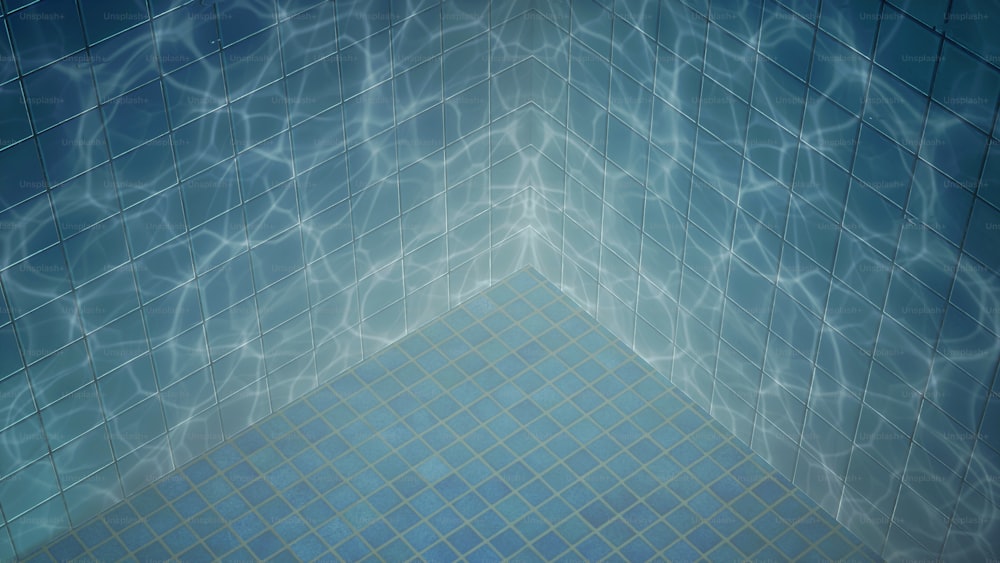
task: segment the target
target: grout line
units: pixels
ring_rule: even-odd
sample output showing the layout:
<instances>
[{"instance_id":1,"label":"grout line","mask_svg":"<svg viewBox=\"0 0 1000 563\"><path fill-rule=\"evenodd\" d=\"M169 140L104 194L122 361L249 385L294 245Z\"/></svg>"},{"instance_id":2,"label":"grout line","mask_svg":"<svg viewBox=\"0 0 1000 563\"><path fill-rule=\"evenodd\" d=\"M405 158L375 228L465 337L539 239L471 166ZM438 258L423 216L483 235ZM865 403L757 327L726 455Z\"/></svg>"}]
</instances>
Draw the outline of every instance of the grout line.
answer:
<instances>
[{"instance_id":1,"label":"grout line","mask_svg":"<svg viewBox=\"0 0 1000 563\"><path fill-rule=\"evenodd\" d=\"M542 314L545 307L557 304L570 311L569 315L557 321L549 321L547 316L545 317L547 330L543 334L553 330L566 337L566 341L549 350L546 345L542 345L548 357L556 356L560 351L590 335L600 335L601 339L614 338L606 330L602 330L595 320L584 312L579 310L566 296L560 294L554 286L549 287L539 275L528 269L516 274L497 284L496 288L506 287L511 293L511 297L502 304L498 303L494 312L484 317L477 316L469 308L473 302L468 302L457 308L440 319L447 328L447 334L440 337L432 337L432 340L427 341L423 348L413 354L405 352L406 340L412 340L412 338L403 340L375 356L375 361L389 354L388 350L399 350L400 346L404 349L400 353L403 358L410 358L409 362L414 361L430 351L442 352L441 346L455 338L463 336L466 329L461 327L454 327L458 330L453 329L450 320L460 312L470 319L472 324L482 326L484 322L498 313L506 317L505 308L526 301L525 306L533 302L530 296L539 291L546 296L546 304L541 309L537 304L531 309L535 313L530 313L519 320L511 319L508 324L500 333L496 333L484 325L484 329L491 335L488 340L505 341L500 335L509 333L513 329L523 330L527 327L526 323L535 315ZM240 454L240 450L234 449L233 445L245 436L250 436L252 432L260 432L256 430L249 430L242 432L237 436L229 439L223 444L189 462L178 471L171 476L166 477L166 479L178 479L192 490L182 493L176 500L166 502L167 506L171 506L181 498L186 498L192 494L206 502L209 506L198 512L194 519L210 517L215 512L211 504L207 502L207 498L192 481L187 472L193 467L206 461L218 469L220 465L212 456L228 448L241 457L237 461L223 469L216 470L216 475L204 480L203 485L211 482L218 478L224 478L226 472L230 471L242 463L240 459L247 461L255 455L269 447L273 447L285 439L299 435L297 429L303 428L316 421L322 421L325 426L331 427L332 423L325 416L335 408L346 408L348 413L352 413L355 417L369 413L376 412L378 408L385 408L392 400L404 396L412 390L415 383L408 385L402 382L400 387L391 394L383 396L378 393L371 395L373 402L365 408L364 414L357 411L355 406L351 404L351 399L360 397L362 393L369 393L378 380L386 381L386 377L393 379L398 379L392 371L385 371L381 368L383 372L374 380L364 383L365 376L361 376L359 383L361 384L360 389L348 395L341 395L334 391L332 395L341 397L335 402L322 409L316 407L317 411L313 409L311 399L319 397L320 393L325 389L329 394L332 390L329 383L303 397L294 403L303 406L308 405L309 416L297 423L289 421L285 432L271 437L266 434L260 436L265 444L261 447L255 450L250 454ZM747 447L734 446L733 440L724 430L709 414L699 407L692 403L690 408L686 407L672 415L668 415L656 424L654 428L666 428L673 425L674 421L678 421L680 416L689 411L697 417L699 430L691 433L685 438L681 438L681 444L690 440L696 440L701 431L713 430L719 438L719 443L712 446L707 450L702 450L700 446L693 446L701 457L711 457L714 453L720 452L725 446L734 447L742 454L747 462L752 463L751 467L761 467L762 460ZM588 355L588 361L594 361L603 351L618 350L624 362L633 362L642 369L644 373L643 378L648 378L656 374L634 352L624 347L621 343L611 340ZM363 499L370 497L372 493L368 495L360 494L353 481L365 471L379 471L377 468L378 464L388 459L387 455L393 455L393 453L381 454L378 458L368 462L368 456L361 454L362 458L366 460L364 466L368 469L362 469L343 480L340 486L348 488L358 494L358 498L351 504L356 508L347 510L348 512L362 506L367 506L367 502ZM259 517L265 528L255 534L255 540L245 541L238 541L237 545L245 549L262 537L260 534L274 533L282 541L277 532L281 523L290 521L295 518L301 519L302 515L297 511L288 516L282 516L278 521L271 518L264 518L265 514L259 508L253 508L252 513ZM591 492L592 498L586 502L584 506L589 506L596 502L607 503L602 496L612 489L607 489L602 493L593 489L586 479L598 476L599 470L607 471L612 467L605 461L574 479L585 489ZM442 507L435 509L435 516L442 516L444 509L458 511L458 503L469 494L474 494L473 498L479 498L480 494L477 490L487 481L483 480L470 487L458 497L452 500L442 499L444 503ZM528 461L532 454L541 452L548 453L549 446L544 441L539 441L522 454L514 454L514 460L505 466L509 471L511 464L519 462L531 467ZM450 471L453 476L457 472L460 476L462 470L470 467L475 462L483 463L488 453L494 449L488 446L481 452L473 454L471 459L451 467ZM561 398L558 402L562 405L573 404L573 397L578 396L584 389L594 392L597 381L591 381L590 383L582 382L581 388L574 391L568 396L561 390L556 391ZM549 520L537 509L531 511L526 515L506 524L504 527L508 529L512 527L516 528L516 523L523 523L530 519L535 519L543 525ZM528 541L523 531L518 529L514 534L521 538L524 543L520 553L524 554L533 553L535 549L534 545L543 536L534 534ZM706 482L690 475L686 472L683 473L684 479L691 479L694 485L701 488L706 488L724 478L730 473L723 469L722 474L711 478ZM305 483L308 490L316 492L309 479L311 477L315 477L322 473L321 465L303 476L294 462L290 465L294 468L293 473L301 477L300 482ZM480 428L492 437L495 431L490 428L491 422L495 422L504 416L510 416L510 407L506 408L499 405L503 414L495 414L484 420ZM567 334L562 327L562 323L576 318L583 323L584 330L578 337ZM661 388L659 397L664 398L672 396L680 400L681 391L665 382L661 382L654 378L650 381L656 381ZM135 508L135 502L140 500L142 496L155 488L159 491L159 486L168 481L164 480L148 488L145 493L138 493L117 508L107 514L113 514L123 506L130 506ZM533 284L525 290L517 290L509 284L519 276L524 276L523 272L529 272L528 277L532 278ZM319 460L325 459L327 455L319 453L318 444L309 445L308 438L303 441L305 448L291 455L293 459L299 457L304 452L312 452L317 455ZM266 484L273 489L277 488L273 483L270 473L274 468L260 474L250 482ZM736 523L743 521L738 530L751 530L754 523L763 522L764 516L755 516L750 520L744 520L741 515ZM274 413L258 423L254 428L267 424L272 420L286 420L287 409L282 409L281 411ZM411 444L424 444L424 439L414 435L398 446L392 448L391 452L397 452ZM368 441L367 437L365 441L334 457L334 459L347 459L343 456L360 454L362 448ZM448 428L449 421L456 422L457 413L440 420L434 415L436 421L433 426L439 428ZM606 399L604 404L610 407L616 414L618 420L629 420L628 416L623 415L612 399ZM679 507L686 507L690 514L693 507L691 503L697 496L692 496L687 499L679 499ZM622 392L629 393L636 383L630 384L626 382L616 381L621 388L629 391L618 390L616 395L620 397ZM396 479L402 478L409 473L404 472L393 479L385 482L382 486L377 487L378 492L393 485ZM793 486L781 493L776 502L785 499L790 499L796 490ZM420 517L412 526L426 525L433 521L433 517L428 515ZM635 454L627 453L635 444L626 444L617 449L621 452L614 455L626 455L630 457ZM449 541L443 538L450 537L461 529L461 524L442 535L440 544ZM762 478L769 479L778 474L772 469L757 469L763 473ZM497 375L506 385L516 385L517 378L509 378L501 374ZM422 375L420 381L434 381L433 373L421 369ZM510 493L518 493L512 497L507 498L523 498L530 506L531 502L527 497L522 496L518 489L514 489ZM558 526L561 522L566 523L570 522L570 515L565 515L559 520L553 523L552 527ZM316 526L307 516L305 523L311 532L315 533ZM534 473L532 479L528 482L545 482L544 476ZM416 411L412 411L395 419L397 424L405 423L405 418ZM378 437L383 430L369 428L372 438ZM522 424L522 430L526 431L537 421L542 419L538 418L529 423ZM493 471L494 479L498 477L503 479L504 469ZM770 549L776 549L776 544L765 540L763 546ZM461 358L476 350L475 345L470 342L470 347ZM648 472L649 462L640 462L637 469L645 468ZM148 522L148 517L140 514L137 518L137 522ZM813 509L808 509L805 515L810 518L814 517L809 515L819 514ZM489 545L491 536L481 536L484 545ZM583 509L572 509L571 514L575 514L578 519ZM200 541L196 539L195 545L205 547L207 539ZM577 444L578 437L572 435L567 436L573 444ZM426 490L438 490L434 483L428 483ZM820 538L834 537L830 533L840 534L840 532L829 531ZM448 361L444 366L455 366L458 359ZM541 335L529 339L529 342L539 343ZM560 407L554 405L546 409L550 414ZM611 429L600 432L608 439L612 439L609 434ZM829 517L825 520L820 520L833 525L838 525ZM169 530L157 536L161 538L165 537L173 532ZM478 512L471 518L479 518L487 512ZM234 492L227 494L227 498L239 498ZM682 546L678 537L671 546ZM369 426L368 422L363 422L364 419L359 419L359 423L367 427ZM560 493L554 492L557 498L566 493L568 489ZM608 372L608 377L618 380L617 376L612 376L613 372ZM657 520L662 523L667 518L661 515ZM486 367L496 366L496 362L486 363ZM737 498L752 498L744 493ZM467 478L459 477L460 481L467 484ZM651 529L647 530L645 525L640 530L650 533ZM647 404L655 399L654 397L647 397ZM293 484L282 490L287 491L296 485ZM281 491L275 491L279 494L273 498L281 498ZM475 299L490 299L481 295ZM451 396L451 392L446 392L441 396ZM355 368L347 373L356 373L357 368ZM483 389L482 384L477 384L476 388ZM470 520L465 520L467 527L471 524ZM367 542L365 544L375 548L374 544ZM697 517L698 511L694 510L693 516ZM654 430L644 432L647 436ZM377 549L372 549L373 554L378 553ZM99 516L92 521L101 521ZM666 485L667 481L661 481L661 485ZM522 397L518 403L528 398ZM469 412L466 408L459 412ZM781 487L791 487L790 483ZM436 454L430 449L432 457ZM617 420L613 429L618 427ZM359 532L367 527L358 528ZM568 546L571 551L576 547ZM653 404L647 408L656 408ZM277 467L285 466L281 462ZM337 436L336 431L330 436ZM295 541L300 541L302 537L309 537L302 536ZM170 528L175 531L181 528ZM326 503L325 497L321 502ZM572 312L575 308L579 312ZM384 428L391 428L394 426L387 426ZM745 462L740 466L747 466ZM493 467L487 463L486 467ZM570 470L575 474L577 470ZM158 492L154 496L162 495ZM723 499L716 498L716 502ZM556 382L551 380L550 385ZM593 440L587 443L594 444ZM586 451L585 447L579 449ZM527 373L531 372L530 366ZM697 521L692 527L697 526ZM611 475L616 474L612 470ZM311 501L310 505L317 501ZM713 509L714 513L719 509ZM410 527L410 531L416 528ZM475 531L479 536L479 530ZM442 482L437 480L438 485ZM728 504L723 501L723 505ZM412 472L412 466L409 471ZM490 293L489 289L486 294ZM478 419L475 415L471 415ZM441 451L437 455L441 455ZM329 490L326 494L330 494Z\"/></svg>"}]
</instances>

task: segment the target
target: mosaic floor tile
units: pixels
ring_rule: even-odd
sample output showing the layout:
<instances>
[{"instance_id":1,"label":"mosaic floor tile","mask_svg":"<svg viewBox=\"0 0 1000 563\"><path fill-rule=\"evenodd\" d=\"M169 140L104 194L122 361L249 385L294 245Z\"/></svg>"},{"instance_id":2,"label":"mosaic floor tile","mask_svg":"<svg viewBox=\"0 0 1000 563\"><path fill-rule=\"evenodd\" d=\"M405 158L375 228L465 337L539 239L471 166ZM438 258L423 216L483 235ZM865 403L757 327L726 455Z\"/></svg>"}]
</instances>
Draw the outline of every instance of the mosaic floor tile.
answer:
<instances>
[{"instance_id":1,"label":"mosaic floor tile","mask_svg":"<svg viewBox=\"0 0 1000 563\"><path fill-rule=\"evenodd\" d=\"M520 272L161 480L37 552L31 560L267 560L426 561L735 560L739 559L872 561L879 558L663 378L531 269Z\"/></svg>"}]
</instances>

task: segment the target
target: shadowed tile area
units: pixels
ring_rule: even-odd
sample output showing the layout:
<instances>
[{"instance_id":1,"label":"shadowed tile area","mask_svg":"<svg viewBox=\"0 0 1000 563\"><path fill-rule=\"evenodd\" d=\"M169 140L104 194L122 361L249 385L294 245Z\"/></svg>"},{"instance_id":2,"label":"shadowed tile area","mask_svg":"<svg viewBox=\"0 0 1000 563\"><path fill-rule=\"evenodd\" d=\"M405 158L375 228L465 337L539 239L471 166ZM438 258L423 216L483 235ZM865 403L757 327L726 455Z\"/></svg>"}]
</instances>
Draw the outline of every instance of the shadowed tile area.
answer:
<instances>
[{"instance_id":1,"label":"shadowed tile area","mask_svg":"<svg viewBox=\"0 0 1000 563\"><path fill-rule=\"evenodd\" d=\"M599 325L530 268L514 275L203 456L49 545L30 560L287 560L401 561L417 557L427 561L466 560L570 561L589 560L877 560L877 556Z\"/></svg>"}]
</instances>

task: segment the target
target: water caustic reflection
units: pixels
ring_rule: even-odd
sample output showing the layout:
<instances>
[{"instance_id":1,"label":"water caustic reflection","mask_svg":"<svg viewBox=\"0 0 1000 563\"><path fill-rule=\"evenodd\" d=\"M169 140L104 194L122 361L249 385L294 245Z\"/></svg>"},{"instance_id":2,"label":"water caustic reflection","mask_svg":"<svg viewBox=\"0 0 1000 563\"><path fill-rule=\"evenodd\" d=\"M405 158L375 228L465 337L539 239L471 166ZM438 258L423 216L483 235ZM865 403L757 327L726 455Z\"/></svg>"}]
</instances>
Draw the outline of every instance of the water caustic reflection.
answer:
<instances>
[{"instance_id":1,"label":"water caustic reflection","mask_svg":"<svg viewBox=\"0 0 1000 563\"><path fill-rule=\"evenodd\" d=\"M807 8L778 1L731 3L513 3L255 2L191 3L167 7L134 2L112 9L67 1L6 8L0 47L0 165L19 180L0 189L1 342L0 387L27 399L0 415L0 439L9 453L0 482L40 463L39 494L5 505L0 551L40 544L199 454L529 263L885 556L946 557L993 552L982 540L996 523L997 436L987 430L996 418L998 276L995 101L1000 80L985 24L996 14L964 0L934 8L878 3L861 11L838 0ZM77 469L69 454L91 453Z\"/></svg>"},{"instance_id":2,"label":"water caustic reflection","mask_svg":"<svg viewBox=\"0 0 1000 563\"><path fill-rule=\"evenodd\" d=\"M539 275L527 269L507 279L258 424L146 488L47 548L46 555L104 558L126 554L233 560L290 557L298 559L406 559L570 557L597 560L617 554L630 560L741 557L777 558L808 550L820 557L871 560L874 556L743 445L725 436L721 428ZM197 440L206 431L192 430L184 439Z\"/></svg>"}]
</instances>

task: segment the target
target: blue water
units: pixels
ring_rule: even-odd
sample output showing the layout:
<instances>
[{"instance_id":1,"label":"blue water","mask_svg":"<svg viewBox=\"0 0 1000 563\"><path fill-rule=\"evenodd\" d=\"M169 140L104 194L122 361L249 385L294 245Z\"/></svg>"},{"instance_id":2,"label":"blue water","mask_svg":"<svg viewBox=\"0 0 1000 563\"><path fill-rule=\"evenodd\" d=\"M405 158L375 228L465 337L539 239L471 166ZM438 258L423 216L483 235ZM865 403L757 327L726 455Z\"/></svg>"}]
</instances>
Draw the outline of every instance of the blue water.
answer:
<instances>
[{"instance_id":1,"label":"blue water","mask_svg":"<svg viewBox=\"0 0 1000 563\"><path fill-rule=\"evenodd\" d=\"M288 406L48 546L30 560L291 561L425 561L770 560L879 560L872 551L727 431L532 269L517 273Z\"/></svg>"},{"instance_id":2,"label":"blue water","mask_svg":"<svg viewBox=\"0 0 1000 563\"><path fill-rule=\"evenodd\" d=\"M0 559L25 555L110 509L424 327L525 266L530 266L825 511L886 559L980 560L998 556L1000 448L1000 292L997 106L1000 99L1000 49L990 26L1000 15L994 3L824 0L372 1L3 0L0 48Z\"/></svg>"}]
</instances>

